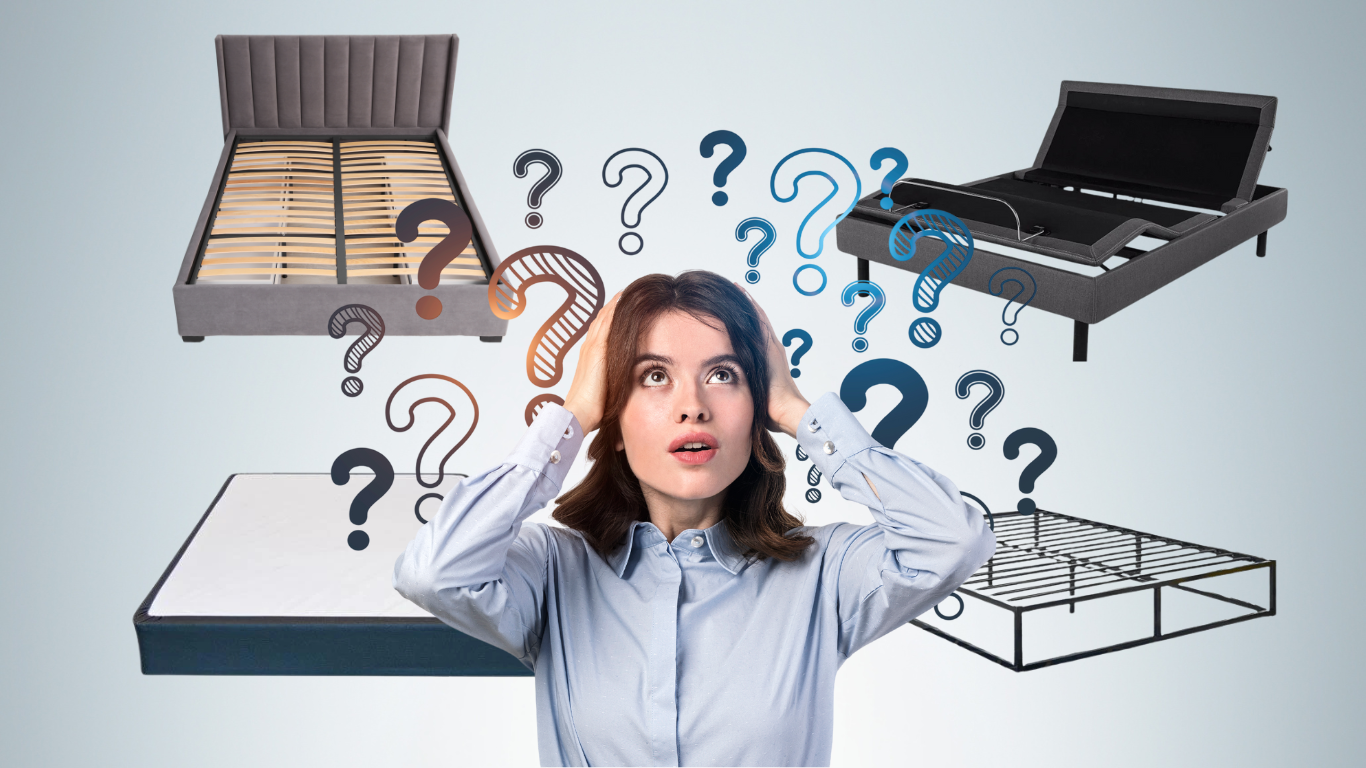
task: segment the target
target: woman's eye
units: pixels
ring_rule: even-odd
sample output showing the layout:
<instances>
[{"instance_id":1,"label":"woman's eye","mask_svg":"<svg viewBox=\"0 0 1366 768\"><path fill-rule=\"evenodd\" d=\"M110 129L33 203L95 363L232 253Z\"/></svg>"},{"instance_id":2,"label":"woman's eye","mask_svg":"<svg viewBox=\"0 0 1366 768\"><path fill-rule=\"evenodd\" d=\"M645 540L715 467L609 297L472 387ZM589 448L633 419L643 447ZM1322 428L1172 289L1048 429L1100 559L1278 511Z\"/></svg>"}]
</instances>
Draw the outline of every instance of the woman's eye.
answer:
<instances>
[{"instance_id":1,"label":"woman's eye","mask_svg":"<svg viewBox=\"0 0 1366 768\"><path fill-rule=\"evenodd\" d=\"M654 369L646 373L643 382L645 386L661 386L668 381L667 375L662 369Z\"/></svg>"},{"instance_id":2,"label":"woman's eye","mask_svg":"<svg viewBox=\"0 0 1366 768\"><path fill-rule=\"evenodd\" d=\"M716 371L712 374L711 381L718 383L730 383L734 378L733 372L728 369L723 368Z\"/></svg>"}]
</instances>

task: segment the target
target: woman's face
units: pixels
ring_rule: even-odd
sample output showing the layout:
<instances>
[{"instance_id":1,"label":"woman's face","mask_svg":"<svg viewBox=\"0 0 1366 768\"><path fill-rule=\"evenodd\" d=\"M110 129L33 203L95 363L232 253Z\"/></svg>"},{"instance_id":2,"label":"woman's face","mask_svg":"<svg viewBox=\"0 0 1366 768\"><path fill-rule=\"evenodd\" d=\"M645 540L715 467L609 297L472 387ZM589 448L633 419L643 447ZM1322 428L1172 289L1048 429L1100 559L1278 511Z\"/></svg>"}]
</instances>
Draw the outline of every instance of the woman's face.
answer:
<instances>
[{"instance_id":1,"label":"woman's face","mask_svg":"<svg viewBox=\"0 0 1366 768\"><path fill-rule=\"evenodd\" d=\"M641 337L633 372L631 390L620 419L621 437L616 448L625 450L628 462L646 494L655 493L682 500L708 499L724 492L745 468L750 458L753 403L748 384L733 351L728 334L718 320L710 319L716 328L683 312L671 311L658 317L649 332Z\"/></svg>"}]
</instances>

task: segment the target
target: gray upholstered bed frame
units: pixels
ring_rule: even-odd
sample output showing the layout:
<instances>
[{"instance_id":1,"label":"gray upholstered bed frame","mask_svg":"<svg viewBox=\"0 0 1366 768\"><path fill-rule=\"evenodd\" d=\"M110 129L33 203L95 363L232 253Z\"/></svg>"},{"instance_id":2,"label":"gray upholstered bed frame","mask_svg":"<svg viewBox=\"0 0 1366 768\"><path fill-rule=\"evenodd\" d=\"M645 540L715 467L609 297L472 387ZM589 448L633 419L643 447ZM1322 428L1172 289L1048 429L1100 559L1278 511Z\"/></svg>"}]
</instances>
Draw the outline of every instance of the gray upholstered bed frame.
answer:
<instances>
[{"instance_id":1,"label":"gray upholstered bed frame","mask_svg":"<svg viewBox=\"0 0 1366 768\"><path fill-rule=\"evenodd\" d=\"M939 208L960 216L978 242L972 260L952 284L988 293L990 275L1005 267L1024 268L1035 278L1038 290L1030 306L1074 319L1074 360L1086 360L1089 324L1097 323L1248 239L1257 238L1257 256L1265 256L1266 232L1286 217L1288 190L1257 184L1274 123L1276 98L1206 91L1064 81L1057 107L1033 167L958 186L908 179L898 183L891 213L880 208L881 191L865 197L837 227L838 249L858 257L858 278L868 280L870 261L919 273L944 251L942 242L925 237L909 261L897 261L890 252L889 235L896 221L915 206ZM1059 238L1045 226L1031 227L1029 215L1001 204L1003 199L1035 206L1035 214L1046 226L1049 215L1067 217L1068 200L1078 203L1077 216L1095 216L1117 225L1109 232L1083 243ZM979 246L992 243L1105 270L1092 276L1003 254ZM1166 129L1180 136L1183 126L1193 129L1190 142L1153 139L1142 156L1144 141ZM1094 121L1098 116L1126 140L1106 148ZM1143 235L1167 241L1145 252L1128 244ZM980 221L954 211L954 204L981 210ZM1144 218L1164 216L1173 223L1162 227ZM1083 190L1115 194L1115 200L1084 194ZM1162 119L1170 122L1149 133L1145 128ZM1114 256L1124 260L1115 267L1104 265ZM1069 134L1067 147L1057 140L1060 134ZM1206 167L1198 167L1203 157L1214 157Z\"/></svg>"},{"instance_id":2,"label":"gray upholstered bed frame","mask_svg":"<svg viewBox=\"0 0 1366 768\"><path fill-rule=\"evenodd\" d=\"M419 36L220 36L215 39L224 134L224 148L173 288L179 333L188 342L212 335L326 335L330 314L347 303L369 305L383 316L387 335L474 335L490 341L501 340L508 322L493 315L487 302L487 278L501 262L447 139L459 38L450 34ZM240 140L259 139L423 139L434 142L459 202L473 223L475 245L486 279L481 283L442 284L430 292L412 284L346 284L343 268L337 284L292 285L207 284L194 280L232 155ZM437 296L446 309L438 319L422 320L413 310L417 298L428 294Z\"/></svg>"}]
</instances>

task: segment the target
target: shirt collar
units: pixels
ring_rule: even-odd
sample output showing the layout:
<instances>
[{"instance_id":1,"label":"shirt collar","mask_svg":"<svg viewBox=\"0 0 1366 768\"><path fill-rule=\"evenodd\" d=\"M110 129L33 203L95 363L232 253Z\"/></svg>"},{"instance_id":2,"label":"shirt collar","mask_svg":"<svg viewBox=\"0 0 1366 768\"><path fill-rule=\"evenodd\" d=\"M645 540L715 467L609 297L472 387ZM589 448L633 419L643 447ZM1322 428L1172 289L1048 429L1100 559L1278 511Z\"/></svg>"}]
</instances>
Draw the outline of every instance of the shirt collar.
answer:
<instances>
[{"instance_id":1,"label":"shirt collar","mask_svg":"<svg viewBox=\"0 0 1366 768\"><path fill-rule=\"evenodd\" d=\"M725 520L723 520L702 532L706 539L713 556L725 569L734 575L738 575L749 562L743 555L733 537ZM652 523L637 521L633 521L625 536L625 542L609 555L608 563L618 577L622 577L634 550L664 541L663 535ZM642 540L637 542L638 536Z\"/></svg>"}]
</instances>

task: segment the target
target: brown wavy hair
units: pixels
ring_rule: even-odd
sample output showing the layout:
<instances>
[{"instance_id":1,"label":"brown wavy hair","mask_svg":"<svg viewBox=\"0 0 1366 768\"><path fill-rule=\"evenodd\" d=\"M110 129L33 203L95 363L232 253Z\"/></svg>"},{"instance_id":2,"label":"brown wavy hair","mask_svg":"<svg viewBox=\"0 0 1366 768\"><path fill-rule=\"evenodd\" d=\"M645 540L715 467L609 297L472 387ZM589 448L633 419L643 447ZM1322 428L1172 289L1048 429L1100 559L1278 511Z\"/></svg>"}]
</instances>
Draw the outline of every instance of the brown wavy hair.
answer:
<instances>
[{"instance_id":1,"label":"brown wavy hair","mask_svg":"<svg viewBox=\"0 0 1366 768\"><path fill-rule=\"evenodd\" d=\"M726 330L752 396L754 418L751 430L751 455L745 468L726 490L722 505L722 518L741 552L752 561L769 557L784 561L795 560L814 540L809 536L789 532L802 525L802 520L788 513L783 505L785 460L766 427L769 396L766 329L747 296L729 280L710 271L686 271L675 277L657 273L641 277L628 286L618 300L606 344L606 399L603 416L587 454L592 463L583 482L558 498L553 518L579 533L605 559L623 543L632 521L650 521L645 498L624 451L614 449L621 437L620 416L632 391L634 363L640 342L660 315L679 310L713 327L719 322Z\"/></svg>"}]
</instances>

